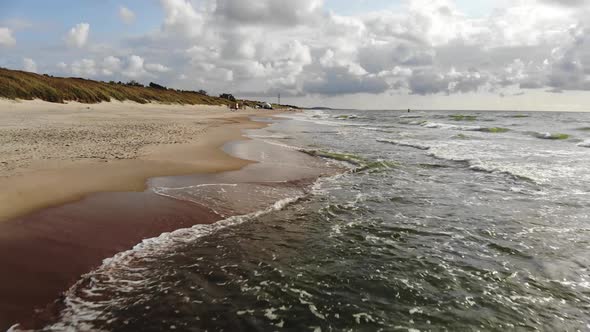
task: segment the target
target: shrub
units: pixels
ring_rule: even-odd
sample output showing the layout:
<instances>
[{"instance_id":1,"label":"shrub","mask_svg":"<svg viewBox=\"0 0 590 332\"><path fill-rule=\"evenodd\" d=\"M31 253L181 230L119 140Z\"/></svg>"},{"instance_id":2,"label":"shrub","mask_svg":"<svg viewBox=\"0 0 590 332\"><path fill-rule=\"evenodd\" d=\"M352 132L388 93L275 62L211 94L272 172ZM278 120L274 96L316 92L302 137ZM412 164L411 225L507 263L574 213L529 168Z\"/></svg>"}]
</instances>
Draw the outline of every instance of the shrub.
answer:
<instances>
[{"instance_id":1,"label":"shrub","mask_svg":"<svg viewBox=\"0 0 590 332\"><path fill-rule=\"evenodd\" d=\"M127 82L126 84L127 86L138 87L143 87L145 86L140 83L134 80Z\"/></svg>"},{"instance_id":2,"label":"shrub","mask_svg":"<svg viewBox=\"0 0 590 332\"><path fill-rule=\"evenodd\" d=\"M231 94L230 94L225 93L220 95L220 98L228 100L232 102L236 102L236 98Z\"/></svg>"},{"instance_id":3,"label":"shrub","mask_svg":"<svg viewBox=\"0 0 590 332\"><path fill-rule=\"evenodd\" d=\"M161 85L151 82L149 84L150 89L151 88L162 90L167 90L167 88Z\"/></svg>"}]
</instances>

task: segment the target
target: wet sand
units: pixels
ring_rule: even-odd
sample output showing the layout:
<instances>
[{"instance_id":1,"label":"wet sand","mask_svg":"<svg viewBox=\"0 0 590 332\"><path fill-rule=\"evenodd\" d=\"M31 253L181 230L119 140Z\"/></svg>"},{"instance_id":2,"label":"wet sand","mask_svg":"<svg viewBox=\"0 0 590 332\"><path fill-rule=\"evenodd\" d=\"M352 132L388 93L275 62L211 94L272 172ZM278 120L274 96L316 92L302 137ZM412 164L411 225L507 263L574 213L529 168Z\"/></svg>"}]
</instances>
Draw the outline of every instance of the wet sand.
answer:
<instances>
[{"instance_id":1,"label":"wet sand","mask_svg":"<svg viewBox=\"0 0 590 332\"><path fill-rule=\"evenodd\" d=\"M3 267L0 276L0 331L17 322L21 322L25 328L41 328L50 313L60 305L51 308L54 301L83 275L99 265L106 258L112 257L117 253L131 248L144 239L154 237L167 232L201 223L213 223L221 218L207 208L162 197L149 193L105 193L92 195L77 202L54 208L46 209L22 218L0 224L0 263ZM40 315L34 315L34 310L41 310Z\"/></svg>"},{"instance_id":2,"label":"wet sand","mask_svg":"<svg viewBox=\"0 0 590 332\"><path fill-rule=\"evenodd\" d=\"M62 294L79 280L82 275L99 266L103 260L131 248L145 239L156 237L163 233L200 224L214 223L229 215L244 214L265 207L284 196L301 195L317 177L337 172L316 159L300 153L255 141L224 143L242 138L242 130L246 128L259 128L267 125L243 118L210 130L223 132L212 147L199 147L199 143L173 146L162 149L155 147L141 162L152 163L173 158L189 164L199 155L200 167L193 165L184 169L190 175L153 178L149 181L151 189L143 192L109 192L86 195L73 202L39 210L18 218L0 222L0 264L4 267L0 278L0 330L19 322L22 328L39 328L52 321L63 303ZM155 187L173 188L210 183L237 183L235 190L211 191L198 192L197 200L186 200L179 196L174 199L156 194L151 190ZM209 207L216 204L224 205L223 216ZM145 182L138 182L138 190L145 190ZM127 173L119 173L123 180ZM142 173L140 179L151 174ZM68 173L62 173L65 181Z\"/></svg>"}]
</instances>

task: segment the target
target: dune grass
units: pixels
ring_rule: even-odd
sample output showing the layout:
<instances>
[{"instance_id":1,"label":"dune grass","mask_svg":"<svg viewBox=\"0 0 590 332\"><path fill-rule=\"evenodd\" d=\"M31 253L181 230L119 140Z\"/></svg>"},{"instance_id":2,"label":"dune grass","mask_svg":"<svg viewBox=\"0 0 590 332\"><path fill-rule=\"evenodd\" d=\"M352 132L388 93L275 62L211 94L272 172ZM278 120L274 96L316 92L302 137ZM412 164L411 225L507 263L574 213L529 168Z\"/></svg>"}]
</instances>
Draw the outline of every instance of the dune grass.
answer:
<instances>
[{"instance_id":1,"label":"dune grass","mask_svg":"<svg viewBox=\"0 0 590 332\"><path fill-rule=\"evenodd\" d=\"M38 99L49 102L62 103L69 101L91 104L114 100L121 101L132 101L144 104L154 102L169 104L206 105L229 105L234 102L227 99L210 96L194 91L183 91L172 89L147 87L122 83L96 81L80 78L64 78L0 68L0 98L28 100ZM259 102L251 101L238 101L248 106L254 106Z\"/></svg>"}]
</instances>

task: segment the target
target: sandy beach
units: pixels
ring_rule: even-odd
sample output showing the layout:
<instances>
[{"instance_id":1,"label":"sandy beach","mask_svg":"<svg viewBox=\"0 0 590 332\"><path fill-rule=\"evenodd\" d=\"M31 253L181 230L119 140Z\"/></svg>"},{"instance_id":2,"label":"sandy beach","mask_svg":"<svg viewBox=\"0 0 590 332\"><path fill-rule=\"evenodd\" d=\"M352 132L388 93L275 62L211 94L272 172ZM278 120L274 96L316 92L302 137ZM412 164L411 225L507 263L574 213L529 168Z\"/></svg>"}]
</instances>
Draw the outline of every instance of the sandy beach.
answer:
<instances>
[{"instance_id":1,"label":"sandy beach","mask_svg":"<svg viewBox=\"0 0 590 332\"><path fill-rule=\"evenodd\" d=\"M114 102L91 105L78 103L54 104L38 101L20 101L0 100L0 203L0 222L43 208L78 199L91 192L118 191L140 191L144 189L146 179L157 176L187 174L199 172L214 172L241 168L249 162L230 157L218 149L223 143L241 137L240 129L256 128L264 125L249 121L247 117L253 114L272 114L273 112L254 110L231 112L226 107L214 106L189 106L150 104L145 105L129 102Z\"/></svg>"},{"instance_id":2,"label":"sandy beach","mask_svg":"<svg viewBox=\"0 0 590 332\"><path fill-rule=\"evenodd\" d=\"M0 104L0 147L2 156L0 174L0 264L5 268L0 277L0 330L19 322L21 328L41 328L55 317L63 304L63 292L80 280L80 276L98 267L103 260L130 249L143 240L195 225L213 223L231 215L249 213L265 207L284 196L299 195L316 177L335 171L325 169L315 159L300 153L255 141L246 141L243 130L264 128L267 124L250 120L251 115L269 116L282 111L241 110L235 113L224 107L198 106L143 105L132 103L107 103L95 105L72 103L65 105L35 101L17 102L2 100ZM211 190L203 192L199 201L177 199L146 190L148 178L165 187L179 187L204 183L238 183L232 192ZM244 198L252 195L252 191L258 192L257 197Z\"/></svg>"}]
</instances>

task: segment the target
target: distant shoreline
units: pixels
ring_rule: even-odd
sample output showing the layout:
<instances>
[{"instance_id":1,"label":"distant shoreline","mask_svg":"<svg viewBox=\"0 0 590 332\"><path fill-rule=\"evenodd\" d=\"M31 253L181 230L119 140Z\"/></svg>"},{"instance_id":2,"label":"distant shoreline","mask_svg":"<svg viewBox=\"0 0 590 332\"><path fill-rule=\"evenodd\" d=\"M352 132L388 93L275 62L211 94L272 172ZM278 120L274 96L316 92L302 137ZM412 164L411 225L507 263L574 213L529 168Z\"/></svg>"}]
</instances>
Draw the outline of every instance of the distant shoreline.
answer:
<instances>
[{"instance_id":1,"label":"distant shoreline","mask_svg":"<svg viewBox=\"0 0 590 332\"><path fill-rule=\"evenodd\" d=\"M104 102L117 101L121 102L130 101L142 104L154 103L186 105L210 105L235 107L236 103L241 107L256 107L263 103L259 101L236 99L232 94L224 93L218 97L209 95L205 90L194 91L169 88L153 82L146 85L133 80L128 82L114 81L107 82L75 77L57 77L50 75L8 69L0 67L0 98L12 100L40 100L53 103L77 102L87 104L96 104ZM273 104L275 108L299 108L291 105L281 105Z\"/></svg>"},{"instance_id":2,"label":"distant shoreline","mask_svg":"<svg viewBox=\"0 0 590 332\"><path fill-rule=\"evenodd\" d=\"M582 111L580 110L483 110L455 109L411 109L411 113L428 112L446 112L465 113L494 112L500 112L523 113L535 113L539 112L552 113L586 113L590 112L590 108L587 110ZM397 112L402 112L406 113L408 109L347 109L324 107L315 107L309 108L303 107L302 109L306 110L327 111L342 111L346 112L348 111L352 112L355 111L378 112L386 111Z\"/></svg>"}]
</instances>

